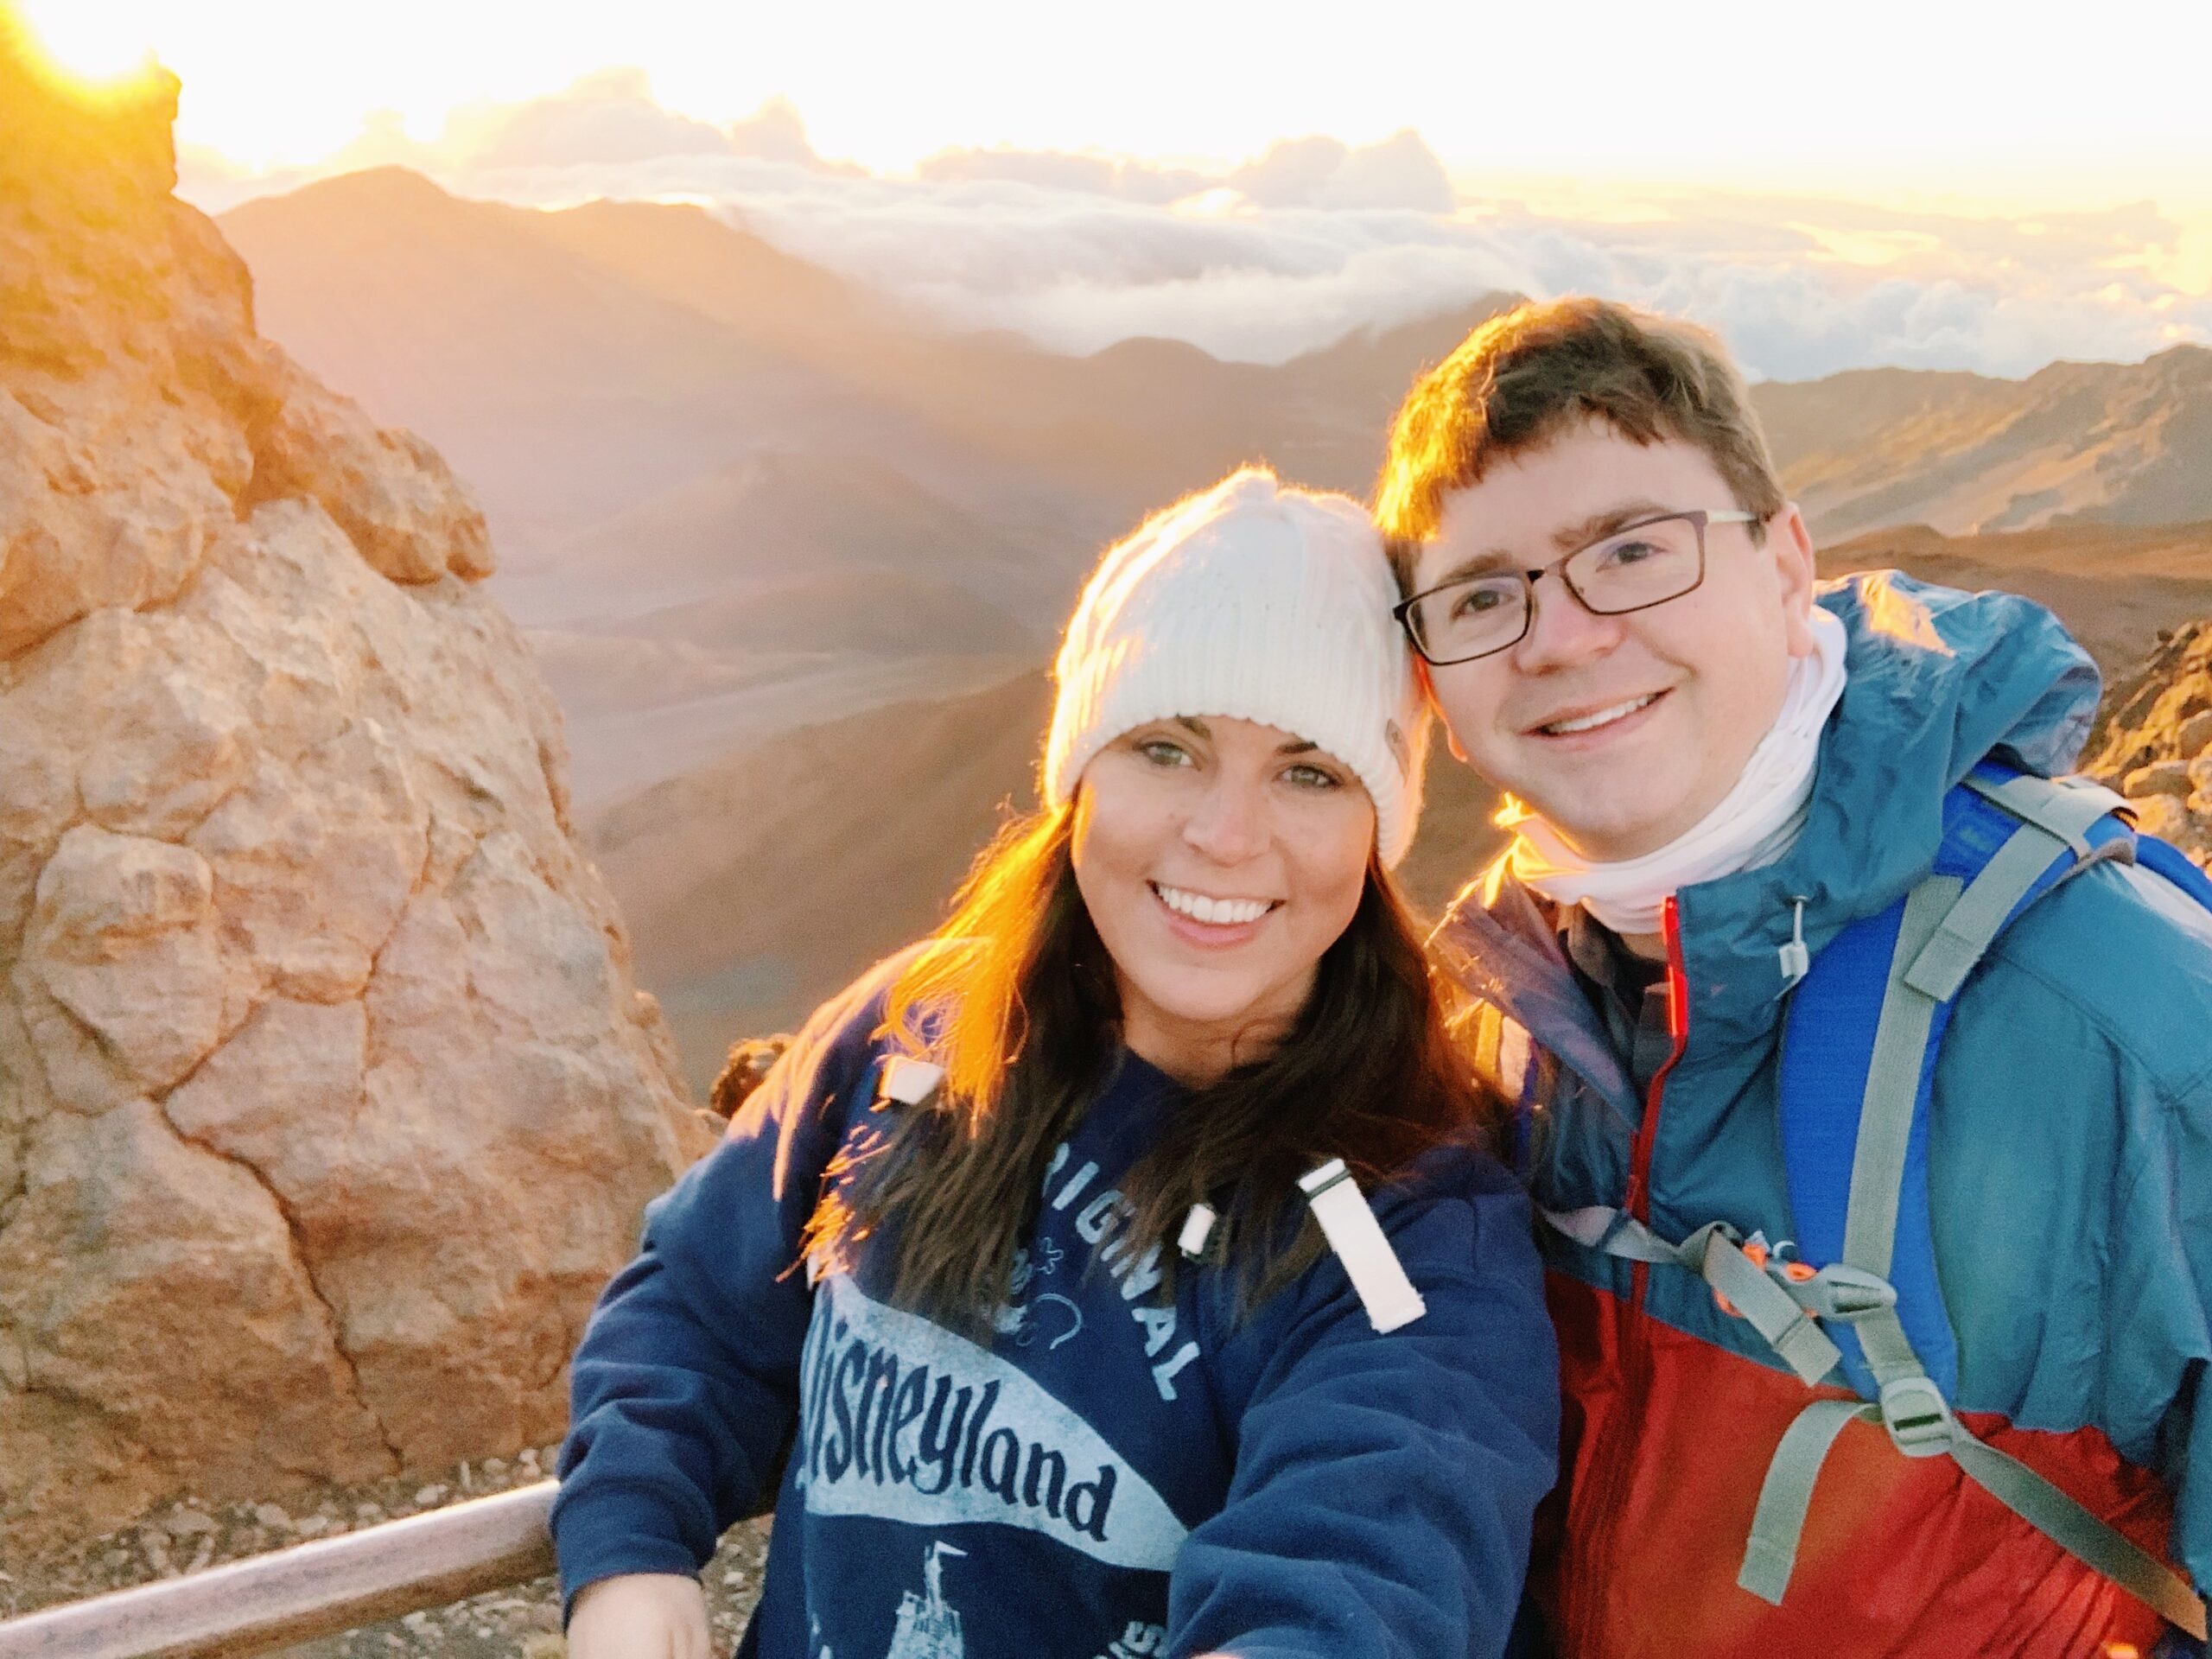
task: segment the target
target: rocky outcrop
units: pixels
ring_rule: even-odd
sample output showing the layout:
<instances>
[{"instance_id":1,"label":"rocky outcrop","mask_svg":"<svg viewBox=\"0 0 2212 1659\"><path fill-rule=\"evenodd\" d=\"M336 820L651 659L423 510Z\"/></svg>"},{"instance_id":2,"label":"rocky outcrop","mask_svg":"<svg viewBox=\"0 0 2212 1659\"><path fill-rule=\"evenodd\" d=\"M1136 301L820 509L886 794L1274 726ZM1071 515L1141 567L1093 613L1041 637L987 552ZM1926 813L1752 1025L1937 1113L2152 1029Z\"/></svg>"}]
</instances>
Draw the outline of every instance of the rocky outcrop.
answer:
<instances>
[{"instance_id":1,"label":"rocky outcrop","mask_svg":"<svg viewBox=\"0 0 2212 1659\"><path fill-rule=\"evenodd\" d=\"M2085 768L2131 798L2140 829L2176 842L2199 864L2212 869L2212 620L2203 620L2164 635L2155 653L2134 673L2115 685L2107 700L2104 719Z\"/></svg>"},{"instance_id":2,"label":"rocky outcrop","mask_svg":"<svg viewBox=\"0 0 2212 1659\"><path fill-rule=\"evenodd\" d=\"M557 1437L565 1421L565 1363L598 1289L632 1249L639 1208L711 1140L686 1103L658 1007L633 986L621 921L568 824L562 724L521 639L477 584L492 565L482 516L430 448L322 389L255 334L248 276L208 220L172 197L175 81L162 74L95 100L39 71L0 0L0 1555L117 1523L175 1491L245 1498L512 1452Z\"/></svg>"}]
</instances>

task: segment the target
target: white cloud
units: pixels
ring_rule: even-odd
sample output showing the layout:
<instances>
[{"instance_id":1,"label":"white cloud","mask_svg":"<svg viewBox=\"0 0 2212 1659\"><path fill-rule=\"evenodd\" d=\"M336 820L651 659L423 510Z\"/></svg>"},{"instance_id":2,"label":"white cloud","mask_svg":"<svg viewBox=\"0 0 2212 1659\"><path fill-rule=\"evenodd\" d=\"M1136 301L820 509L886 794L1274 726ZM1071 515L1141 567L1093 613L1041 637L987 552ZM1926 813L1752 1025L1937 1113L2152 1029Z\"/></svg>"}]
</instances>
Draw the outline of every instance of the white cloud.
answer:
<instances>
[{"instance_id":1,"label":"white cloud","mask_svg":"<svg viewBox=\"0 0 2212 1659\"><path fill-rule=\"evenodd\" d=\"M392 123L364 134L347 159L418 164L459 193L554 207L601 196L702 200L779 245L958 327L1014 328L1055 349L1086 353L1138 334L1183 339L1224 358L1275 362L1356 328L1405 322L1503 288L1540 296L1591 291L1684 315L1719 329L1755 376L1793 379L1883 364L2021 375L2060 357L2136 359L2181 340L2212 340L2212 280L2183 288L2208 233L2146 205L2031 219L1895 212L1837 200L1658 190L1595 215L1503 198L1454 200L1436 156L1411 130L1362 148L1321 137L1282 142L1244 166L1221 171L1066 152L966 149L931 157L912 177L886 177L822 162L791 105L773 103L748 120L718 128L661 110L636 71L597 75L550 99L457 115L435 145L416 145ZM244 181L192 156L187 189L211 207L286 181Z\"/></svg>"},{"instance_id":2,"label":"white cloud","mask_svg":"<svg viewBox=\"0 0 2212 1659\"><path fill-rule=\"evenodd\" d=\"M1447 214L1455 208L1453 192L1442 163L1415 132L1404 130L1381 143L1353 149L1330 137L1313 137L1274 143L1260 158L1233 171L1224 182L1262 207L1400 210Z\"/></svg>"}]
</instances>

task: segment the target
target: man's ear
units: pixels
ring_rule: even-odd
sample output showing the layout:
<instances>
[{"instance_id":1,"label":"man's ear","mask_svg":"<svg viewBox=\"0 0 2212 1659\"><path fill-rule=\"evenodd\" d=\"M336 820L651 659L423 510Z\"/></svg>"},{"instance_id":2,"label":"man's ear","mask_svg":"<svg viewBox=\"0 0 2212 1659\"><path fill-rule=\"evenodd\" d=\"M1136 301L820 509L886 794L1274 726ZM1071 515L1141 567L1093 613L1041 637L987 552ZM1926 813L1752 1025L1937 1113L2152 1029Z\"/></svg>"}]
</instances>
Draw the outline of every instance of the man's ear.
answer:
<instances>
[{"instance_id":1,"label":"man's ear","mask_svg":"<svg viewBox=\"0 0 2212 1659\"><path fill-rule=\"evenodd\" d=\"M1452 729L1436 693L1429 665L1425 659L1415 654L1413 658L1414 671L1421 696L1437 726L1442 729L1449 753L1462 764L1470 764L1468 757Z\"/></svg>"},{"instance_id":2,"label":"man's ear","mask_svg":"<svg viewBox=\"0 0 2212 1659\"><path fill-rule=\"evenodd\" d=\"M1766 550L1774 561L1784 617L1786 639L1791 657L1807 656L1815 649L1810 621L1816 570L1815 547L1797 504L1789 501L1767 524Z\"/></svg>"}]
</instances>

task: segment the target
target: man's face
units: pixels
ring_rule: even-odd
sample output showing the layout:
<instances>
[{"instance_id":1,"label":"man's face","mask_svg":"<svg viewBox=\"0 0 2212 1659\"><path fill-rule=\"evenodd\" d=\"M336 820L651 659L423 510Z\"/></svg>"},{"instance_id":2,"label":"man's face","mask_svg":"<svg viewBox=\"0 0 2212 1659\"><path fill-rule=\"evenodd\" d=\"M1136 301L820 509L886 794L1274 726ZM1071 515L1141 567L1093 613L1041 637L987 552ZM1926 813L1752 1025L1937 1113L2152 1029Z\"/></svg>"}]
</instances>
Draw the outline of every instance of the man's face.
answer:
<instances>
[{"instance_id":1,"label":"man's face","mask_svg":"<svg viewBox=\"0 0 2212 1659\"><path fill-rule=\"evenodd\" d=\"M1801 516L1792 505L1770 523L1762 545L1749 524L1707 526L1704 581L1692 592L1650 608L1616 616L1595 616L1575 601L1555 572L1537 581L1529 632L1516 645L1471 662L1427 669L1431 692L1459 758L1525 804L1586 857L1611 862L1655 851L1697 823L1724 798L1779 712L1793 658L1809 652L1813 552ZM1738 505L1713 461L1697 446L1673 440L1642 445L1594 419L1491 469L1478 483L1447 494L1436 536L1423 547L1415 570L1414 592L1480 569L1538 569L1630 521L1669 512L1732 510Z\"/></svg>"}]
</instances>

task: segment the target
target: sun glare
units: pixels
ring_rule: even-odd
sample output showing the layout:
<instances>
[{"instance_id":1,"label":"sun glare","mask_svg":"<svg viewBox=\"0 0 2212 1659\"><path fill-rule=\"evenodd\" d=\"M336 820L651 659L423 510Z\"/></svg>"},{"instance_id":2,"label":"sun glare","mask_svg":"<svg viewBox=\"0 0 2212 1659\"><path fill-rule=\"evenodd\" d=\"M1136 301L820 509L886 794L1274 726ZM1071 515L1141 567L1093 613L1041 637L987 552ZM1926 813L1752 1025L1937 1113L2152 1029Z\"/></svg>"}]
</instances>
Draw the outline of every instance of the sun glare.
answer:
<instances>
[{"instance_id":1,"label":"sun glare","mask_svg":"<svg viewBox=\"0 0 2212 1659\"><path fill-rule=\"evenodd\" d=\"M52 66L67 78L91 89L100 89L141 79L151 67L154 55L144 18L133 7L93 0L16 0L16 7L28 26L34 44Z\"/></svg>"}]
</instances>

